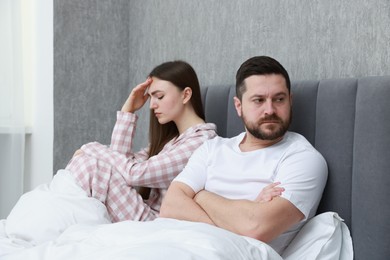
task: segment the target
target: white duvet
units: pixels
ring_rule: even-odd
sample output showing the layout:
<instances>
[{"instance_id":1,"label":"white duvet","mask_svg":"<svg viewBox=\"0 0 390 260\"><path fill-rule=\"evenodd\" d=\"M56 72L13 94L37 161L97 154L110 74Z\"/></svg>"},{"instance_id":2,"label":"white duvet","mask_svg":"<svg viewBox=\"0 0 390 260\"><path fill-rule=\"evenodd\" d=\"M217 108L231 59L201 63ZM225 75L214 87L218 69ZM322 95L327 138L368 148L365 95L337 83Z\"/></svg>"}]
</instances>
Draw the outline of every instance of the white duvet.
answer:
<instances>
[{"instance_id":1,"label":"white duvet","mask_svg":"<svg viewBox=\"0 0 390 260\"><path fill-rule=\"evenodd\" d=\"M151 222L134 222L130 221L111 224L89 226L85 225L73 225L55 240L46 242L36 246L24 249L20 247L9 254L1 255L0 259L24 259L50 260L87 259L95 260L102 259L183 259L258 259L282 259L274 250L264 243L248 238L239 236L224 230L205 224L180 221L168 219L159 219Z\"/></svg>"},{"instance_id":2,"label":"white duvet","mask_svg":"<svg viewBox=\"0 0 390 260\"><path fill-rule=\"evenodd\" d=\"M109 221L105 207L98 201L89 197L73 182L73 178L65 171L59 171L54 178L50 185L43 185L32 191L22 196L7 219L0 222L0 260L18 259L45 260L92 259L90 260L107 259L113 260L122 259L183 259L260 259L279 260L283 259L269 246L257 240L235 234L207 224L167 219L158 219L154 221L146 222L127 221L113 224Z\"/></svg>"},{"instance_id":3,"label":"white duvet","mask_svg":"<svg viewBox=\"0 0 390 260\"><path fill-rule=\"evenodd\" d=\"M0 220L0 260L66 260L73 259L94 260L107 259L111 260L130 259L154 260L181 259L238 260L242 259L285 260L353 260L352 242L348 228L336 212L328 212L318 215L305 224L302 229L287 248L281 257L270 246L257 240L237 235L233 233L207 224L190 222L163 218L148 222L128 221L112 224L109 219L105 206L94 198L88 197L85 193L74 181L72 176L66 171L59 171L49 185L42 185L21 197L6 220Z\"/></svg>"}]
</instances>

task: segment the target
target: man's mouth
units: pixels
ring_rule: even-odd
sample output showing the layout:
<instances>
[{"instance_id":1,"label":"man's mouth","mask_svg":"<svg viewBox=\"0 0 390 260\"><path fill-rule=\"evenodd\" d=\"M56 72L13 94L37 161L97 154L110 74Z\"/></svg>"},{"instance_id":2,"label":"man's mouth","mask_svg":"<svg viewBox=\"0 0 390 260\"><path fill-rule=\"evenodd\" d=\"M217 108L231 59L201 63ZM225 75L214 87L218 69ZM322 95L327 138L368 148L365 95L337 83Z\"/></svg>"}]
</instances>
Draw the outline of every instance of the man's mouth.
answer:
<instances>
[{"instance_id":1,"label":"man's mouth","mask_svg":"<svg viewBox=\"0 0 390 260\"><path fill-rule=\"evenodd\" d=\"M259 122L262 124L275 124L280 123L280 120L263 120Z\"/></svg>"}]
</instances>

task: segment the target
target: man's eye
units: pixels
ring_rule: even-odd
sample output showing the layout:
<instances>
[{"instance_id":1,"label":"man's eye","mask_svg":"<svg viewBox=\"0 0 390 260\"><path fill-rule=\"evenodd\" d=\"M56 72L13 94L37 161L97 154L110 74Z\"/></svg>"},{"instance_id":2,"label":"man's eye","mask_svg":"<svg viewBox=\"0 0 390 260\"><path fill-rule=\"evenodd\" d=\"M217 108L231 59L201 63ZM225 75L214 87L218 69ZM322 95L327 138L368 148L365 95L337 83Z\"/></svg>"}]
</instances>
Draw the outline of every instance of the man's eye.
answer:
<instances>
[{"instance_id":1,"label":"man's eye","mask_svg":"<svg viewBox=\"0 0 390 260\"><path fill-rule=\"evenodd\" d=\"M260 103L264 102L264 99L254 99L253 101L256 103Z\"/></svg>"}]
</instances>

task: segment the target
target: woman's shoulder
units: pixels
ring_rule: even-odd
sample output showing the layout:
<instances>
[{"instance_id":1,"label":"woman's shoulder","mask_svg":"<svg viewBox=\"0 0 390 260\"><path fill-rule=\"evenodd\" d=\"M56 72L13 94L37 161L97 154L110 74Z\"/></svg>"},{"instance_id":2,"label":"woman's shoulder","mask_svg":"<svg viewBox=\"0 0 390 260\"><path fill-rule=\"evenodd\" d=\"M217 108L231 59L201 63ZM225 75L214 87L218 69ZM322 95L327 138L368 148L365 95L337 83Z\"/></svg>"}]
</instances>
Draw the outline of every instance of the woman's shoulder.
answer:
<instances>
[{"instance_id":1,"label":"woman's shoulder","mask_svg":"<svg viewBox=\"0 0 390 260\"><path fill-rule=\"evenodd\" d=\"M217 135L217 128L215 124L213 123L203 123L195 125L189 129L188 130L189 134L201 135L205 135L209 136L214 137Z\"/></svg>"},{"instance_id":2,"label":"woman's shoulder","mask_svg":"<svg viewBox=\"0 0 390 260\"><path fill-rule=\"evenodd\" d=\"M189 128L184 132L177 137L170 141L170 142L175 143L181 142L179 143L186 142L192 140L198 142L202 142L206 140L211 139L217 136L215 124L211 123L202 123L193 126Z\"/></svg>"}]
</instances>

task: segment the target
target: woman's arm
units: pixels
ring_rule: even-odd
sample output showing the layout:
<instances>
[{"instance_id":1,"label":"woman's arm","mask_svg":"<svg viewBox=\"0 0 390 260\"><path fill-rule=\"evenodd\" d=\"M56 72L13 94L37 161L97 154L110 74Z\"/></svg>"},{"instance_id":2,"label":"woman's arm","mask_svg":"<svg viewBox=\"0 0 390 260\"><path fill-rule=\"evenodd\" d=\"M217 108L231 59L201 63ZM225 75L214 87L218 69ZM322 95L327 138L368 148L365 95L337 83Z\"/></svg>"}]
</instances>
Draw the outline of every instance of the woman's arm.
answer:
<instances>
[{"instance_id":1,"label":"woman's arm","mask_svg":"<svg viewBox=\"0 0 390 260\"><path fill-rule=\"evenodd\" d=\"M138 158L134 159L140 159L145 160L148 158L148 154L146 150L143 150L136 154L133 154L131 150L133 138L135 134L136 125L137 117L134 113L142 107L146 102L148 98L148 94L145 92L150 85L153 79L149 78L146 81L138 85L133 89L129 95L120 112L117 112L117 119L112 135L110 148L115 151L119 152L126 155L128 157L133 156Z\"/></svg>"},{"instance_id":2,"label":"woman's arm","mask_svg":"<svg viewBox=\"0 0 390 260\"><path fill-rule=\"evenodd\" d=\"M132 143L135 133L137 117L135 114L130 113L126 113L118 111L117 114L117 120L115 125L113 131L111 139L110 149L118 152L125 155L128 158L136 156L132 151ZM146 160L148 157L147 153L143 152L138 155L138 159L142 159Z\"/></svg>"},{"instance_id":3,"label":"woman's arm","mask_svg":"<svg viewBox=\"0 0 390 260\"><path fill-rule=\"evenodd\" d=\"M205 141L215 136L214 129L207 129L209 128L190 133L179 141L172 141L168 143L160 153L144 161L135 161L137 160L127 158L124 154L122 154L96 142L90 143L82 146L83 152L93 157L103 161L115 167L118 172L122 174L128 185L137 186L141 186L153 188L167 188L173 179L183 170L187 163L189 158L195 149L199 147Z\"/></svg>"}]
</instances>

